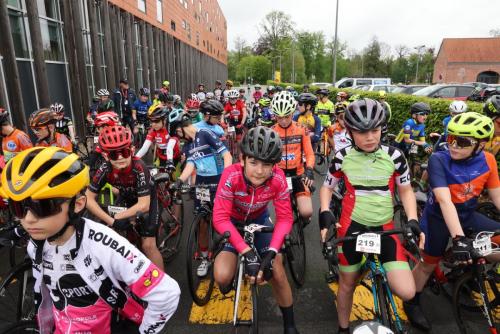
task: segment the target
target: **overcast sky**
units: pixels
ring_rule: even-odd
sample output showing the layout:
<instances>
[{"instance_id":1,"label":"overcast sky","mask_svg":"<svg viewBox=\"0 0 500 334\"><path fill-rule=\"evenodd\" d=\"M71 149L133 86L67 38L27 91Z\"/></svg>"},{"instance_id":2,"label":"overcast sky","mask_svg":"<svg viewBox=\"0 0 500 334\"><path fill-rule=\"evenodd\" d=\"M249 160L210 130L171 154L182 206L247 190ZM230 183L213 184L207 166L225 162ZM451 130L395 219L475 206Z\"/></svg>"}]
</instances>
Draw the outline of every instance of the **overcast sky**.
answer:
<instances>
[{"instance_id":1,"label":"overcast sky","mask_svg":"<svg viewBox=\"0 0 500 334\"><path fill-rule=\"evenodd\" d=\"M339 0L339 22L338 35L341 41L347 42L349 49L360 50L366 46L374 35L392 47L399 44L404 44L410 47L421 45L435 47L437 51L443 38L456 37L489 37L489 30L500 28L500 0L419 0L415 1L403 0ZM335 0L222 0L218 0L228 23L228 48L233 50L235 36L241 36L252 46L259 36L258 26L267 13L273 10L280 10L290 15L297 30L323 31L329 40L334 35L335 19Z\"/></svg>"}]
</instances>

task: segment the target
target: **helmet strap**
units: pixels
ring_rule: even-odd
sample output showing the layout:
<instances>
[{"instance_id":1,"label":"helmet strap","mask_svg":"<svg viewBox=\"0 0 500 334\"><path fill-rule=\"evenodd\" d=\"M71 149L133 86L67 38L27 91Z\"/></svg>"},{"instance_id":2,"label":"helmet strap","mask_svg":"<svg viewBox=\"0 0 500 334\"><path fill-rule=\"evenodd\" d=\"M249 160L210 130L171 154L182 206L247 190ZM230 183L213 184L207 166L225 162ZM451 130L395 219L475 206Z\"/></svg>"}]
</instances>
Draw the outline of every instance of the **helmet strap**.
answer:
<instances>
[{"instance_id":1,"label":"helmet strap","mask_svg":"<svg viewBox=\"0 0 500 334\"><path fill-rule=\"evenodd\" d=\"M74 226L77 222L81 221L80 220L84 210L80 210L82 211L78 213L75 212L75 208L76 196L71 199L71 200L68 207L68 220L62 228L56 233L48 238L46 239L50 242L53 242L59 238L65 233L69 226Z\"/></svg>"}]
</instances>

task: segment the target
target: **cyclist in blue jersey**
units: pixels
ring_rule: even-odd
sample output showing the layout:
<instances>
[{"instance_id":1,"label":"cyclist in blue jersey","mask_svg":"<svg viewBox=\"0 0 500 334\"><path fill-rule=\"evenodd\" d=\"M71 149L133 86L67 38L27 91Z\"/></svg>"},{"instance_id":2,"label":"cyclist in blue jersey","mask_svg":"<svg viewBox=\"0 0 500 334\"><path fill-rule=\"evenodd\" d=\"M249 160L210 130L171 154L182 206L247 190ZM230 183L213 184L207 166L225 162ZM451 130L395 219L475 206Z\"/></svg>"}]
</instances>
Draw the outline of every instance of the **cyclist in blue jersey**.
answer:
<instances>
[{"instance_id":1,"label":"cyclist in blue jersey","mask_svg":"<svg viewBox=\"0 0 500 334\"><path fill-rule=\"evenodd\" d=\"M449 105L449 109L450 115L444 118L442 123L443 125L443 133L442 135L438 133L432 133L431 132L430 137L440 137L438 142L436 146L440 147L439 143L445 143L447 139L448 127L448 123L450 122L451 118L457 115L462 113L467 112L468 107L466 103L463 101L454 101Z\"/></svg>"},{"instance_id":2,"label":"cyclist in blue jersey","mask_svg":"<svg viewBox=\"0 0 500 334\"><path fill-rule=\"evenodd\" d=\"M194 171L196 171L196 185L209 184L218 184L223 170L232 164L232 158L230 153L220 139L212 131L205 129L197 129L191 122L191 118L187 113L174 110L169 114L169 133L172 135L177 135L179 139L185 142L184 152L186 152L186 166L172 188L178 189L190 178ZM208 239L207 226L206 222L200 221L200 232L199 245L205 260L200 263L197 272L198 276L203 277L207 275L209 263L208 258ZM214 202L216 189L210 189L211 202ZM201 205L199 200L195 199L195 210L199 210ZM223 159L223 165L220 163Z\"/></svg>"},{"instance_id":3,"label":"cyclist in blue jersey","mask_svg":"<svg viewBox=\"0 0 500 334\"><path fill-rule=\"evenodd\" d=\"M203 115L204 119L194 125L198 129L207 129L211 131L218 137L222 140L224 136L224 131L219 124L220 123L223 110L223 105L219 101L215 100L208 100L200 104L200 113Z\"/></svg>"},{"instance_id":4,"label":"cyclist in blue jersey","mask_svg":"<svg viewBox=\"0 0 500 334\"><path fill-rule=\"evenodd\" d=\"M427 153L432 152L432 147L425 140L425 122L431 111L430 106L423 102L417 102L411 106L411 118L405 121L401 130L395 140L399 148L407 155L412 144L422 146Z\"/></svg>"},{"instance_id":5,"label":"cyclist in blue jersey","mask_svg":"<svg viewBox=\"0 0 500 334\"><path fill-rule=\"evenodd\" d=\"M134 134L138 133L138 129L137 124L144 124L146 129L148 128L148 116L147 118L149 108L151 107L152 103L149 99L150 94L150 90L147 88L141 88L139 92L139 98L134 103L132 107L132 118L135 123L134 130Z\"/></svg>"}]
</instances>

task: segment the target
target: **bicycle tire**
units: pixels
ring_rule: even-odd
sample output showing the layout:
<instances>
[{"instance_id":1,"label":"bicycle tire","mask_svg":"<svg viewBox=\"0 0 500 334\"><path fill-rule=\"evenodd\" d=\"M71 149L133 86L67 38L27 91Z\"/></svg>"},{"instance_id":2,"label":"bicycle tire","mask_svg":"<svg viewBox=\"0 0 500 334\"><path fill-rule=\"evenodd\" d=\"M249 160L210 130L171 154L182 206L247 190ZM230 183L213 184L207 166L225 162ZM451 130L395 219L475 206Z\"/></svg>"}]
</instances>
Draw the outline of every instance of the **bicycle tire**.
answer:
<instances>
[{"instance_id":1,"label":"bicycle tire","mask_svg":"<svg viewBox=\"0 0 500 334\"><path fill-rule=\"evenodd\" d=\"M32 320L35 316L34 291L34 279L32 275L32 266L31 261L26 260L13 268L0 283L0 308L2 311L0 314L0 323L5 324L11 324L24 320ZM19 283L26 284L24 288Z\"/></svg>"},{"instance_id":2,"label":"bicycle tire","mask_svg":"<svg viewBox=\"0 0 500 334\"><path fill-rule=\"evenodd\" d=\"M199 279L196 273L196 269L199 263L198 252L198 227L201 220L205 218L208 219L209 229L209 241L212 237L211 228L211 214L199 213L195 217L191 225L186 247L186 259L187 279L190 293L194 302L199 306L206 305L210 299L214 287L213 264L210 265L206 278ZM199 288L201 283L208 278L208 285L205 290L205 291L199 294Z\"/></svg>"},{"instance_id":3,"label":"bicycle tire","mask_svg":"<svg viewBox=\"0 0 500 334\"><path fill-rule=\"evenodd\" d=\"M306 270L306 249L303 225L300 217L296 217L292 226L292 229L290 233L290 241L287 246L286 257L290 272L295 285L299 288L303 286L305 282Z\"/></svg>"},{"instance_id":4,"label":"bicycle tire","mask_svg":"<svg viewBox=\"0 0 500 334\"><path fill-rule=\"evenodd\" d=\"M252 299L252 320L251 333L254 334L258 334L259 330L259 326L258 321L259 320L258 315L258 292L257 285L253 284L251 287Z\"/></svg>"},{"instance_id":5,"label":"bicycle tire","mask_svg":"<svg viewBox=\"0 0 500 334\"><path fill-rule=\"evenodd\" d=\"M32 333L39 333L38 327L36 323L36 321L20 321L11 326L10 326L2 331L1 334L13 334Z\"/></svg>"},{"instance_id":6,"label":"bicycle tire","mask_svg":"<svg viewBox=\"0 0 500 334\"><path fill-rule=\"evenodd\" d=\"M484 311L481 305L477 303L478 301L482 302L481 298L474 300L473 293L479 293L475 291L476 288L479 292L481 289L480 285L472 271L469 271L465 273L456 281L452 297L453 312L456 322L461 334L467 334L468 325L465 317L464 310L475 314L474 328L478 327L477 318L477 314L480 313L484 315ZM498 331L499 327L495 322L494 316L492 317L495 327ZM488 297L488 293L485 293L488 305L490 302ZM483 315L484 324L487 325L487 320ZM497 284L494 282L487 282L490 284ZM491 306L488 306L491 315ZM486 281L482 282L486 284Z\"/></svg>"},{"instance_id":7,"label":"bicycle tire","mask_svg":"<svg viewBox=\"0 0 500 334\"><path fill-rule=\"evenodd\" d=\"M171 211L164 209L166 208L161 209L160 216L160 220L161 222L158 229L157 238L157 245L159 250L162 255L164 262L167 263L171 261L179 251L180 247L179 248L182 235L183 226L184 208L183 204L181 204L180 218L178 222ZM173 209L173 205L171 208Z\"/></svg>"},{"instance_id":8,"label":"bicycle tire","mask_svg":"<svg viewBox=\"0 0 500 334\"><path fill-rule=\"evenodd\" d=\"M376 315L381 324L386 327L392 328L391 324L392 322L391 316L388 307L387 302L387 298L386 293L384 287L385 283L382 280L382 276L376 276L375 279L377 297L378 307L379 314Z\"/></svg>"}]
</instances>

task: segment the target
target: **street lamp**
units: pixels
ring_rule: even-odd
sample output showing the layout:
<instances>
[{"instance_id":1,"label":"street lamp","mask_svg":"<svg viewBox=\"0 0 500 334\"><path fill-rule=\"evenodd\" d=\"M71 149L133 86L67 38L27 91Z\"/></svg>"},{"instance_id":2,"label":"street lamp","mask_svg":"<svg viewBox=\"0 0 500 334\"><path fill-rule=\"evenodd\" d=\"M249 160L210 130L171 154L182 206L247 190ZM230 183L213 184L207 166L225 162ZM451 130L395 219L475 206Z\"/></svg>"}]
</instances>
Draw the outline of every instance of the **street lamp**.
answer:
<instances>
[{"instance_id":1,"label":"street lamp","mask_svg":"<svg viewBox=\"0 0 500 334\"><path fill-rule=\"evenodd\" d=\"M336 76L337 56L337 48L338 42L337 38L338 22L339 1L340 0L337 0L336 3L336 10L335 29L334 46L333 65L333 72L332 76L333 84L335 84L336 80Z\"/></svg>"},{"instance_id":2,"label":"street lamp","mask_svg":"<svg viewBox=\"0 0 500 334\"><path fill-rule=\"evenodd\" d=\"M421 45L413 48L417 50L417 57L416 70L415 79L415 83L418 83L418 70L420 58L421 49L425 48L425 45Z\"/></svg>"}]
</instances>

